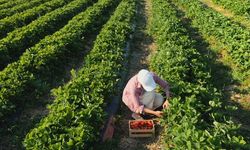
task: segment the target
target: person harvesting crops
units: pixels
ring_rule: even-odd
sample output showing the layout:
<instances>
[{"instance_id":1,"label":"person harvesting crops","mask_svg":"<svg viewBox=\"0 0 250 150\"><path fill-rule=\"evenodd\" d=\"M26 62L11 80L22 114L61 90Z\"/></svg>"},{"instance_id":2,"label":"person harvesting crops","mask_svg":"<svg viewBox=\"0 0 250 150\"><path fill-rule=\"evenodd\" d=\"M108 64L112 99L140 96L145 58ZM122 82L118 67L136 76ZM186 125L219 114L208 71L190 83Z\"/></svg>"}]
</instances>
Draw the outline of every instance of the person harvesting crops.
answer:
<instances>
[{"instance_id":1,"label":"person harvesting crops","mask_svg":"<svg viewBox=\"0 0 250 150\"><path fill-rule=\"evenodd\" d=\"M161 106L163 106L163 108L168 108L169 104L168 100L170 97L169 84L154 73L149 71L145 69L142 69L135 75L129 80L123 91L122 100L129 109L133 112L132 114L132 118L137 119L144 119L140 116L143 114L150 114L154 115L158 117L162 117L163 112L161 111L156 111L155 109ZM156 84L159 84L164 90L166 94L166 99L164 103L164 97L160 94L155 92Z\"/></svg>"}]
</instances>

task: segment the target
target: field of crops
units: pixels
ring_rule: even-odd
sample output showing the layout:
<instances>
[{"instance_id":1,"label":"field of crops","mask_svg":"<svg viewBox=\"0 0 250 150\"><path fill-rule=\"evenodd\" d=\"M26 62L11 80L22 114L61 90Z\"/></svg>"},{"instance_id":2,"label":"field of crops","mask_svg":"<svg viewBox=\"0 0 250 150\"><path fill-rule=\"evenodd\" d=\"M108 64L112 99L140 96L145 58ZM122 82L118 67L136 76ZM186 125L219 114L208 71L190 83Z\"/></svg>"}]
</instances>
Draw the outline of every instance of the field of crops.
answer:
<instances>
[{"instance_id":1,"label":"field of crops","mask_svg":"<svg viewBox=\"0 0 250 150\"><path fill-rule=\"evenodd\" d=\"M134 56L133 48L128 45L140 45L136 35L142 25L140 18L145 17L145 34L151 38L155 46L148 62L148 68L170 83L171 91L173 95L169 101L171 105L168 109L164 110L164 114L160 121L163 132L157 135L161 140L161 148L169 149L250 149L250 137L248 133L250 125L249 119L241 122L242 118L250 114L250 30L239 23L231 20L198 0L30 0L0 0L0 139L0 149L102 149L108 146L114 149L120 149L118 144L102 143L100 146L101 133L108 116L106 109L112 102L113 98L121 95L121 86L129 79L124 79L125 74L137 64L129 63ZM250 3L246 0L211 0L215 5L219 5L235 14L243 16L249 20ZM232 97L241 92L242 102L235 103L228 95L229 92L236 92ZM124 133L118 132L115 136L119 144ZM238 112L237 108L241 110L237 115L242 115L238 121L233 113ZM234 90L226 91L230 86L237 86ZM147 7L147 14L139 12ZM145 40L145 36L140 36L141 41ZM122 128L117 122L117 128Z\"/></svg>"}]
</instances>

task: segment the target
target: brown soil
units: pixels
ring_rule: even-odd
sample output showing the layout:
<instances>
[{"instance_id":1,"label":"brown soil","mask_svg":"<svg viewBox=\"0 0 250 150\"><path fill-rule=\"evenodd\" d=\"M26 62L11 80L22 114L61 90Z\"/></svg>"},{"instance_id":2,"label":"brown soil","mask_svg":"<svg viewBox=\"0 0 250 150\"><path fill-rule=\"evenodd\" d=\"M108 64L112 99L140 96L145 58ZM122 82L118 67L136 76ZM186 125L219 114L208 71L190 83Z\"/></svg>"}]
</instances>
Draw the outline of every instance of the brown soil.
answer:
<instances>
[{"instance_id":1,"label":"brown soil","mask_svg":"<svg viewBox=\"0 0 250 150\"><path fill-rule=\"evenodd\" d=\"M136 20L136 27L130 49L131 53L129 59L129 67L127 81L133 76L142 68L148 69L149 55L155 52L156 46L151 37L147 33L147 26L150 22L151 12L151 0L140 0L139 2L137 15ZM114 137L119 139L118 148L116 149L125 150L134 150L141 149L139 150L147 149L151 150L162 149L162 145L160 139L160 134L162 130L161 126L156 123L156 136L153 138L130 138L128 134L129 132L128 121L132 119L131 116L132 113L122 102L120 111L121 113L118 119L117 119Z\"/></svg>"}]
</instances>

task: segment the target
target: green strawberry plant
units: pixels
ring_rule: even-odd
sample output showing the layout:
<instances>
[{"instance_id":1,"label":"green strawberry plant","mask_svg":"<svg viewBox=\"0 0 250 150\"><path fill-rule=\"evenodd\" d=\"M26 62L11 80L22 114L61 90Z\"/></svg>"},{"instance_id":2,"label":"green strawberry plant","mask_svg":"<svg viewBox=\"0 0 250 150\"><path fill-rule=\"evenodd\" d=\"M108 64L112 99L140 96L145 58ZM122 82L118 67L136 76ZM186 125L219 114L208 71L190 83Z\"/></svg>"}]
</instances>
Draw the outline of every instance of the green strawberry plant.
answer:
<instances>
[{"instance_id":1,"label":"green strawberry plant","mask_svg":"<svg viewBox=\"0 0 250 150\"><path fill-rule=\"evenodd\" d=\"M68 4L51 12L49 12L45 15L34 21L28 25L17 29L8 34L8 36L0 40L0 68L4 68L5 67L10 63L18 59L21 54L28 48L34 45L42 39L47 35L51 34L65 25L71 19L77 14L83 10L94 2L93 0L75 0ZM61 1L61 3L64 3L68 1L65 1L65 2Z\"/></svg>"},{"instance_id":2,"label":"green strawberry plant","mask_svg":"<svg viewBox=\"0 0 250 150\"><path fill-rule=\"evenodd\" d=\"M13 7L5 9L1 9L0 12L0 19L5 18L5 17L14 15L14 14L22 12L28 9L32 9L31 8L39 6L39 5L49 1L50 0L34 0L30 1L25 1L22 3L18 5L16 5Z\"/></svg>"},{"instance_id":3,"label":"green strawberry plant","mask_svg":"<svg viewBox=\"0 0 250 150\"><path fill-rule=\"evenodd\" d=\"M6 36L7 34L15 29L26 25L45 14L58 8L63 6L71 1L71 0L52 0L33 8L23 12L17 13L11 16L6 17L0 20L0 38L2 38Z\"/></svg>"},{"instance_id":4,"label":"green strawberry plant","mask_svg":"<svg viewBox=\"0 0 250 150\"><path fill-rule=\"evenodd\" d=\"M3 119L15 111L15 107L20 107L27 103L29 99L33 99L33 101L42 94L44 94L52 86L50 86L64 70L64 65L73 58L67 56L71 56L78 51L80 51L80 49L76 47L74 49L74 45L83 45L83 37L85 37L87 33L92 33L94 27L100 26L106 21L105 17L100 17L104 14L108 14L112 12L111 10L115 8L120 0L99 0L99 2L88 8L84 11L76 16L71 20L63 28L56 32L52 35L47 36L42 40L34 46L25 51L18 61L15 62L8 65L4 70L0 72L0 118Z\"/></svg>"},{"instance_id":5,"label":"green strawberry plant","mask_svg":"<svg viewBox=\"0 0 250 150\"><path fill-rule=\"evenodd\" d=\"M121 78L121 72L124 68L125 55L126 51L124 49L127 41L132 30L132 24L135 13L135 0L122 0L109 20L102 29L94 43L94 46L90 53L84 58L84 66L78 71L73 71L72 80L67 84L53 91L55 98L54 102L49 107L50 111L49 115L42 120L37 126L28 133L24 141L24 145L26 149L93 149L94 145L100 138L100 130L104 123L105 115L104 109L110 101L111 96L117 94L117 86Z\"/></svg>"},{"instance_id":6,"label":"green strawberry plant","mask_svg":"<svg viewBox=\"0 0 250 150\"><path fill-rule=\"evenodd\" d=\"M192 20L192 26L196 28L201 32L203 36L208 37L212 36L216 38L216 40L224 46L240 71L239 71L242 77L237 77L242 80L247 79L250 74L250 45L249 43L250 31L239 25L239 24L235 23L219 13L210 8L206 7L200 1L194 0L172 0L175 4L183 8L185 11L186 16Z\"/></svg>"},{"instance_id":7,"label":"green strawberry plant","mask_svg":"<svg viewBox=\"0 0 250 150\"><path fill-rule=\"evenodd\" d=\"M250 1L248 0L213 0L213 2L215 2L217 4L221 5L225 8L230 10L234 13L240 15L242 15L248 18L249 20L250 18Z\"/></svg>"},{"instance_id":8,"label":"green strawberry plant","mask_svg":"<svg viewBox=\"0 0 250 150\"><path fill-rule=\"evenodd\" d=\"M221 112L224 108L219 91L211 84L211 76L207 62L207 56L201 53L197 49L193 48L197 41L192 41L187 35L187 30L182 25L180 20L177 16L177 12L169 0L153 0L152 5L153 19L150 28L150 32L155 39L157 44L157 52L151 57L150 68L156 72L171 84L171 90L175 96L170 101L171 105L169 109L164 110L164 116L161 122L164 127L164 135L163 137L166 144L166 149L217 149L226 148L233 149L239 147L244 147L245 142L242 136L238 135L237 131L239 127L239 125L233 122L228 116L224 116Z\"/></svg>"}]
</instances>

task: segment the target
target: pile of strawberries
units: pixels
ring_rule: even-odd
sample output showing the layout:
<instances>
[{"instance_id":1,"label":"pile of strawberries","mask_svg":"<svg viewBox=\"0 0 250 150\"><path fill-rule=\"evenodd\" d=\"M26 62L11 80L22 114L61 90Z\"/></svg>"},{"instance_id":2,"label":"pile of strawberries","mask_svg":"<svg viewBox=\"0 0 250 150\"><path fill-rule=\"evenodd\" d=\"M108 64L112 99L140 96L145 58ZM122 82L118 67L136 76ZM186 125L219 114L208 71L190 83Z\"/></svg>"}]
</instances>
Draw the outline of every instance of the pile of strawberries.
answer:
<instances>
[{"instance_id":1,"label":"pile of strawberries","mask_svg":"<svg viewBox=\"0 0 250 150\"><path fill-rule=\"evenodd\" d=\"M130 128L133 129L152 129L153 127L153 121L151 120L137 120L135 121L131 121L130 124Z\"/></svg>"}]
</instances>

